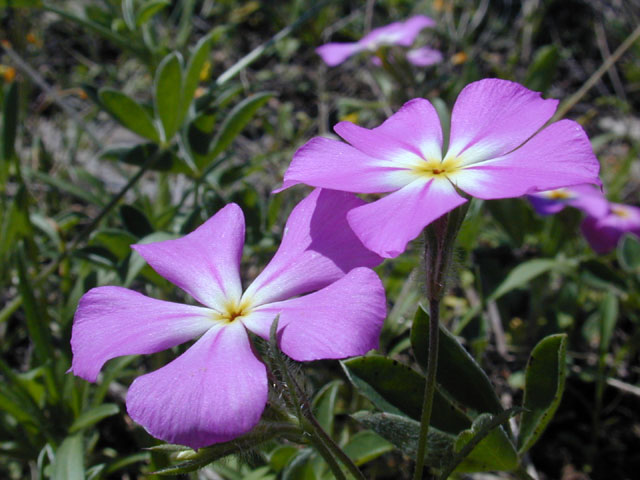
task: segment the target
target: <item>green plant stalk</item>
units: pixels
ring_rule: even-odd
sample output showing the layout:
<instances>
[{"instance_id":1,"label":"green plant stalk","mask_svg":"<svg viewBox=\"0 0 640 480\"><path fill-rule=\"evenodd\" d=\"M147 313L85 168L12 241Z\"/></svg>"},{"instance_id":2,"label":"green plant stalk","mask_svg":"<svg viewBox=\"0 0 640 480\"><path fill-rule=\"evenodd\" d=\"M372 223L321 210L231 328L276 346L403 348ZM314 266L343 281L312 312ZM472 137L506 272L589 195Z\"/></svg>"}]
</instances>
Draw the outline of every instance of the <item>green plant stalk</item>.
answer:
<instances>
[{"instance_id":1,"label":"green plant stalk","mask_svg":"<svg viewBox=\"0 0 640 480\"><path fill-rule=\"evenodd\" d=\"M430 314L429 323L429 345L428 360L420 426L420 430L416 458L416 463L414 475L414 480L421 480L423 475L424 463L427 448L427 441L435 390L439 341L439 310L440 300L431 300L429 303L429 310Z\"/></svg>"},{"instance_id":2,"label":"green plant stalk","mask_svg":"<svg viewBox=\"0 0 640 480\"><path fill-rule=\"evenodd\" d=\"M316 436L311 436L311 443L329 466L336 480L347 480L339 465L337 461L334 457L331 452L323 442Z\"/></svg>"},{"instance_id":3,"label":"green plant stalk","mask_svg":"<svg viewBox=\"0 0 640 480\"><path fill-rule=\"evenodd\" d=\"M287 391L295 410L301 426L310 437L313 444L331 468L337 478L345 478L335 458L339 459L356 479L366 480L362 473L349 457L321 426L313 414L312 408L294 377L290 374L277 342L277 328L279 320L279 316L274 319L271 326L269 343L272 351L270 357L274 359L281 373L284 384L288 387ZM337 466L340 476L336 472L332 464ZM298 390L303 394L298 397Z\"/></svg>"},{"instance_id":4,"label":"green plant stalk","mask_svg":"<svg viewBox=\"0 0 640 480\"><path fill-rule=\"evenodd\" d=\"M310 423L313 429L313 432L346 467L355 478L361 480L366 480L366 479L358 467L352 460L321 426L311 411L310 406L307 410L306 418Z\"/></svg>"},{"instance_id":5,"label":"green plant stalk","mask_svg":"<svg viewBox=\"0 0 640 480\"><path fill-rule=\"evenodd\" d=\"M416 458L416 464L414 474L414 480L422 480L427 446L427 441L436 384L439 332L439 321L440 303L446 290L446 281L454 249L455 240L468 210L470 202L466 203L437 219L424 229L425 249L424 253L425 263L425 272L426 294L429 301L429 337L426 378Z\"/></svg>"}]
</instances>

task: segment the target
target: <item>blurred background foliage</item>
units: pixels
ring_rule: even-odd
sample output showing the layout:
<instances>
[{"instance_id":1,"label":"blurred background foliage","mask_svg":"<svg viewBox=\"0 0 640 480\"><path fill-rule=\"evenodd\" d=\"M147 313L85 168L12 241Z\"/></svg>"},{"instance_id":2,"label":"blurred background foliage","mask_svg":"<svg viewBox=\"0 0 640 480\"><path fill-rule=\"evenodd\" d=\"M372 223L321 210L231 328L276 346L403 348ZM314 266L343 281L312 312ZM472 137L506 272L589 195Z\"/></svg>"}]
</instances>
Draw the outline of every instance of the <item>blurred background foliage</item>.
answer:
<instances>
[{"instance_id":1,"label":"blurred background foliage","mask_svg":"<svg viewBox=\"0 0 640 480\"><path fill-rule=\"evenodd\" d=\"M128 248L131 243L156 241L188 233L228 202L238 202L247 216L246 278L250 280L277 248L286 216L305 193L301 187L271 196L295 150L314 135L330 135L332 124L345 119L372 128L415 95L431 99L445 119L459 91L471 81L487 77L510 79L567 102L640 24L640 4L635 0L496 0L362 1L120 0L78 1L2 0L1 7L0 310L0 477L9 479L160 478L154 472L174 462L165 452L142 450L158 443L125 415L124 402L127 386L136 375L159 367L186 347L144 358L124 357L110 362L95 386L65 373L70 365L70 329L78 298L91 287L110 284L130 287L160 299L189 301ZM550 427L526 459L539 478L633 478L640 467L640 366L640 251L632 237L607 256L596 256L579 234L580 213L567 209L553 217L539 218L525 200L474 201L460 236L452 288L445 299L444 323L463 343L487 372L505 407L521 403L526 359L537 341L548 334L568 333L568 376L564 398ZM586 128L602 166L602 177L609 200L640 205L640 42L636 42L566 113ZM301 367L315 395L314 405L323 424L371 478L406 478L410 460L348 415L370 404L353 390L335 361ZM444 52L444 62L427 68L399 65L393 76L361 54L332 69L323 64L313 48L329 41L355 41L372 28L419 13L435 18L437 27L421 32L423 43ZM262 447L190 474L193 478L260 479L327 479L327 466L309 450L273 440ZM406 254L378 268L387 289L389 313L382 336L381 352L411 364L409 328L421 296L419 241Z\"/></svg>"}]
</instances>

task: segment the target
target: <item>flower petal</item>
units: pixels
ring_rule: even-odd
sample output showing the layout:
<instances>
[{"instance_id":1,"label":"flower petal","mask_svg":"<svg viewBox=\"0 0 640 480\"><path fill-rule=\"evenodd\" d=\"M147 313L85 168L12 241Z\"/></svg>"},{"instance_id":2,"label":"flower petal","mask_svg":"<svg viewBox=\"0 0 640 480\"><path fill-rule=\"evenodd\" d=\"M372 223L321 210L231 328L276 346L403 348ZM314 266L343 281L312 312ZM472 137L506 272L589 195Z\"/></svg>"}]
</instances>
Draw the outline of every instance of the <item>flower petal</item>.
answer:
<instances>
[{"instance_id":1,"label":"flower petal","mask_svg":"<svg viewBox=\"0 0 640 480\"><path fill-rule=\"evenodd\" d=\"M76 375L91 382L95 381L100 370L106 361L122 355L155 353L185 342L197 337L213 326L210 310L200 307L168 302L150 298L131 290L120 287L107 286L91 289L81 298L73 321L71 344L73 355L71 371Z\"/></svg>"},{"instance_id":2,"label":"flower petal","mask_svg":"<svg viewBox=\"0 0 640 480\"><path fill-rule=\"evenodd\" d=\"M242 254L244 238L244 219L242 211L236 204L229 204L191 233L179 239L132 246L158 273L190 294L199 302L214 309L221 310L227 301L239 300L242 293L239 266Z\"/></svg>"},{"instance_id":3,"label":"flower petal","mask_svg":"<svg viewBox=\"0 0 640 480\"><path fill-rule=\"evenodd\" d=\"M397 189L411 181L413 175L406 169L402 169L387 160L372 157L342 142L321 137L317 137L310 140L295 153L292 161L284 177L283 187L275 191L276 193L299 183L304 183L311 186L351 192L368 193L386 192Z\"/></svg>"},{"instance_id":4,"label":"flower petal","mask_svg":"<svg viewBox=\"0 0 640 480\"><path fill-rule=\"evenodd\" d=\"M543 100L540 93L532 91L516 83L498 79L485 79L470 84L463 89L456 101L452 112L450 146L446 157L458 157L467 165L506 154L521 145L548 121L555 111L559 101L553 99Z\"/></svg>"},{"instance_id":5,"label":"flower petal","mask_svg":"<svg viewBox=\"0 0 640 480\"><path fill-rule=\"evenodd\" d=\"M550 125L535 136L520 148L502 157L482 162L463 169L452 177L452 181L462 190L473 196L484 199L492 199L516 197L529 193L588 183L597 185L601 183L598 177L599 165L586 134L575 121L563 120Z\"/></svg>"},{"instance_id":6,"label":"flower petal","mask_svg":"<svg viewBox=\"0 0 640 480\"><path fill-rule=\"evenodd\" d=\"M435 21L430 18L423 15L416 15L403 22L394 22L388 25L374 29L368 34L361 39L358 43L365 47L373 50L382 45L393 45L410 46L422 29L435 25Z\"/></svg>"},{"instance_id":7,"label":"flower petal","mask_svg":"<svg viewBox=\"0 0 640 480\"><path fill-rule=\"evenodd\" d=\"M443 60L443 56L441 52L437 50L427 47L420 47L422 48L413 49L407 52L406 56L408 61L413 64L417 66L424 67L432 65L440 62Z\"/></svg>"},{"instance_id":8,"label":"flower petal","mask_svg":"<svg viewBox=\"0 0 640 480\"><path fill-rule=\"evenodd\" d=\"M352 194L330 190L316 189L296 206L287 220L281 245L272 259L262 272L246 290L244 296L251 304L258 305L281 300L322 288L342 277L353 268L361 266L373 267L381 263L382 258L367 249L356 236L347 223L346 216L349 211L366 203Z\"/></svg>"},{"instance_id":9,"label":"flower petal","mask_svg":"<svg viewBox=\"0 0 640 480\"><path fill-rule=\"evenodd\" d=\"M372 130L377 134L382 134L401 141L413 147L425 160L442 160L442 133L441 124L437 112L430 102L421 98L416 98L404 104L401 108L378 127Z\"/></svg>"},{"instance_id":10,"label":"flower petal","mask_svg":"<svg viewBox=\"0 0 640 480\"><path fill-rule=\"evenodd\" d=\"M258 422L266 404L268 390L266 369L254 353L243 325L238 321L228 325L211 329L183 354L163 368L138 378L132 383L127 396L127 410L132 419L143 426L152 435L168 442L186 445L192 448L199 448L215 443L228 441L251 430Z\"/></svg>"},{"instance_id":11,"label":"flower petal","mask_svg":"<svg viewBox=\"0 0 640 480\"><path fill-rule=\"evenodd\" d=\"M419 179L403 188L369 204L353 209L347 216L348 221L354 231L367 248L386 258L396 257L404 251L408 242L416 238L427 224L467 201L458 195L452 185L446 180L431 180L427 181Z\"/></svg>"},{"instance_id":12,"label":"flower petal","mask_svg":"<svg viewBox=\"0 0 640 480\"><path fill-rule=\"evenodd\" d=\"M356 268L339 280L323 289L302 297L264 305L255 309L243 322L249 329L265 338L269 337L270 326L277 315L280 315L279 326L280 348L293 359L300 361L343 358L363 354L378 347L379 336L386 313L386 304L384 288L376 273L367 268Z\"/></svg>"},{"instance_id":13,"label":"flower petal","mask_svg":"<svg viewBox=\"0 0 640 480\"><path fill-rule=\"evenodd\" d=\"M610 203L610 210L608 215L597 218L595 217L587 216L581 225L581 230L585 238L596 253L600 254L604 254L615 248L618 242L623 235L628 232L640 237L640 208L622 204Z\"/></svg>"},{"instance_id":14,"label":"flower petal","mask_svg":"<svg viewBox=\"0 0 640 480\"><path fill-rule=\"evenodd\" d=\"M374 158L383 160L394 166L402 168L409 168L418 162L422 161L420 151L412 146L397 138L394 138L383 133L361 127L347 121L337 123L334 127L335 132L357 149L366 154Z\"/></svg>"},{"instance_id":15,"label":"flower petal","mask_svg":"<svg viewBox=\"0 0 640 480\"><path fill-rule=\"evenodd\" d=\"M334 42L326 44L316 48L316 53L321 56L321 57L328 66L335 66L345 61L349 57L365 48L357 43L340 43Z\"/></svg>"}]
</instances>

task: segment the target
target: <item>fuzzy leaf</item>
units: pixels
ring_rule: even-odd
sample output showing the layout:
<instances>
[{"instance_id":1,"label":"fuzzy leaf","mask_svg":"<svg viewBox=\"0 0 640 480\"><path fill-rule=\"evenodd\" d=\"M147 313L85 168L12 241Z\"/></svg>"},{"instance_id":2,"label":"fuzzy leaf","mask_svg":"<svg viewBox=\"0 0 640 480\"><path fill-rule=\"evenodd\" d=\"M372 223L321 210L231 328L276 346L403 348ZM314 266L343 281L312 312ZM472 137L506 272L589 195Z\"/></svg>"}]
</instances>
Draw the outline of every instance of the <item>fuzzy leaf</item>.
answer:
<instances>
[{"instance_id":1,"label":"fuzzy leaf","mask_svg":"<svg viewBox=\"0 0 640 480\"><path fill-rule=\"evenodd\" d=\"M564 388L566 373L567 334L558 334L545 337L536 345L531 354L526 369L525 392L523 402L524 411L521 417L518 441L518 453L522 454L529 450L539 438L556 411L561 400Z\"/></svg>"},{"instance_id":2,"label":"fuzzy leaf","mask_svg":"<svg viewBox=\"0 0 640 480\"><path fill-rule=\"evenodd\" d=\"M502 411L502 407L489 379L484 371L453 335L440 324L440 330L438 356L437 382L454 400L481 413L498 413ZM429 320L427 312L420 306L415 314L411 335L411 340L414 356L422 368L426 371L429 336L428 326Z\"/></svg>"},{"instance_id":3,"label":"fuzzy leaf","mask_svg":"<svg viewBox=\"0 0 640 480\"><path fill-rule=\"evenodd\" d=\"M404 415L417 420L421 418L422 404L426 378L408 366L382 356L372 355L347 360L341 362L349 378L362 394L368 398L380 410L398 415ZM471 425L471 421L440 393L436 391L434 396L433 411L431 425L441 430L455 435Z\"/></svg>"}]
</instances>

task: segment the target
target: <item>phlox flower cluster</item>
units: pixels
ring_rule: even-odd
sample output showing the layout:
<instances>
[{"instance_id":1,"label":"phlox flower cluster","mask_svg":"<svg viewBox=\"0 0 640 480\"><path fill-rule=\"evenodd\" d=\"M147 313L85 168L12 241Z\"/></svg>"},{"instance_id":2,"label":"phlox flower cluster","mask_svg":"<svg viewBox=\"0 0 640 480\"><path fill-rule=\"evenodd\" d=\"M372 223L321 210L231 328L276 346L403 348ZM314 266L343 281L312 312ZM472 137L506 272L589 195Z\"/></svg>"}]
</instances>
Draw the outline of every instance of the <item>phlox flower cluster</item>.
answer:
<instances>
[{"instance_id":1,"label":"phlox flower cluster","mask_svg":"<svg viewBox=\"0 0 640 480\"><path fill-rule=\"evenodd\" d=\"M230 440L249 431L258 423L267 402L268 386L266 368L254 350L247 331L268 339L272 322L279 315L278 338L281 350L295 360L337 359L363 354L378 346L378 338L386 312L385 294L380 279L370 268L380 263L381 258L364 248L347 225L346 213L364 203L351 194L317 189L295 207L287 222L280 247L264 270L243 291L240 270L244 239L244 217L236 204L227 205L196 230L180 239L132 246L159 274L181 288L202 306L197 306L157 300L125 288L110 286L94 288L81 298L74 320L71 343L73 355L71 372L93 383L105 361L122 355L155 353L197 339L184 353L164 367L136 379L129 388L126 401L128 414L154 437L195 448Z\"/></svg>"},{"instance_id":2,"label":"phlox flower cluster","mask_svg":"<svg viewBox=\"0 0 640 480\"><path fill-rule=\"evenodd\" d=\"M374 29L369 33L356 42L333 42L318 47L316 51L328 66L336 66L357 53L364 52L375 52L382 47L396 45L406 47L410 47L422 29L435 26L435 22L430 18L423 15L416 15L403 22L394 22L388 25ZM407 60L417 66L428 66L442 61L442 54L437 50L426 47L419 47L408 51L406 55ZM379 63L379 59L375 58L374 62Z\"/></svg>"},{"instance_id":3,"label":"phlox flower cluster","mask_svg":"<svg viewBox=\"0 0 640 480\"><path fill-rule=\"evenodd\" d=\"M340 122L333 128L347 143L323 137L313 138L298 150L285 174L282 190L301 183L312 186L361 193L390 193L377 200L354 209L347 214L349 225L366 247L384 257L395 257L404 251L408 242L418 236L428 224L467 201L469 196L485 199L517 197L530 193L582 184L600 185L599 165L584 130L574 121L562 120L544 127L557 108L557 100L541 98L540 94L513 82L497 79L485 79L470 84L461 91L452 110L449 143L444 146L442 129L437 112L430 102L421 98L411 100L379 126L372 129L363 128L349 122Z\"/></svg>"},{"instance_id":4,"label":"phlox flower cluster","mask_svg":"<svg viewBox=\"0 0 640 480\"><path fill-rule=\"evenodd\" d=\"M585 213L585 217L581 225L583 235L593 250L599 254L604 254L614 249L622 236L626 233L634 234L640 238L640 208L608 201L601 189L595 188L591 185L580 185L574 187L550 190L529 195L529 199L536 211L543 216L558 213L567 206L575 208Z\"/></svg>"}]
</instances>

